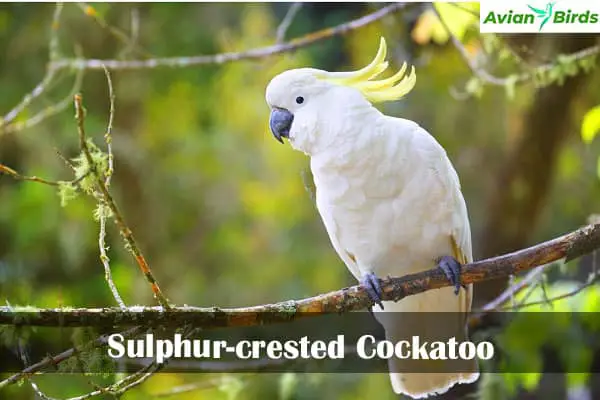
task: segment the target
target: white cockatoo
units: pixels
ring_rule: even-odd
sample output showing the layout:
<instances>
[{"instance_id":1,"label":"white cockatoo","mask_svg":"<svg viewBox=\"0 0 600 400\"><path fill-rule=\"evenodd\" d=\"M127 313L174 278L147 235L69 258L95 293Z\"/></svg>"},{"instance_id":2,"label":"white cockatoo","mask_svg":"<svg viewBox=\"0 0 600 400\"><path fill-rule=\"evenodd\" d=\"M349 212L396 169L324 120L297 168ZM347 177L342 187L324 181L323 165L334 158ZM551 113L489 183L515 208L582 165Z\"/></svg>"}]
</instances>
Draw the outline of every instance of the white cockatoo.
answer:
<instances>
[{"instance_id":1,"label":"white cockatoo","mask_svg":"<svg viewBox=\"0 0 600 400\"><path fill-rule=\"evenodd\" d=\"M374 79L387 69L385 41L382 37L378 53L370 64L355 72L331 72L310 68L289 69L273 78L266 89L266 100L271 109L270 128L277 141L287 138L292 147L310 156L310 164L316 188L316 204L333 246L350 271L365 287L371 297L381 308L374 307L374 315L384 328L387 340L398 341L409 335L426 335L436 330L435 319L430 316L404 318L410 324L404 325L402 312L449 312L464 337L466 316L471 306L472 288L470 284L460 290L460 265L472 261L471 236L468 215L457 174L441 145L425 130L413 121L384 115L372 104L400 99L412 89L416 81L414 67L406 75L406 62L395 75L385 79ZM403 370L401 358L391 358L388 363L393 391L417 398L443 393L455 384L474 382L479 376L476 362L470 362L467 370L453 371L444 370L430 360L414 372ZM442 268L454 285L405 298L398 302L381 301L381 291L378 276L401 276L429 269L437 265Z\"/></svg>"}]
</instances>

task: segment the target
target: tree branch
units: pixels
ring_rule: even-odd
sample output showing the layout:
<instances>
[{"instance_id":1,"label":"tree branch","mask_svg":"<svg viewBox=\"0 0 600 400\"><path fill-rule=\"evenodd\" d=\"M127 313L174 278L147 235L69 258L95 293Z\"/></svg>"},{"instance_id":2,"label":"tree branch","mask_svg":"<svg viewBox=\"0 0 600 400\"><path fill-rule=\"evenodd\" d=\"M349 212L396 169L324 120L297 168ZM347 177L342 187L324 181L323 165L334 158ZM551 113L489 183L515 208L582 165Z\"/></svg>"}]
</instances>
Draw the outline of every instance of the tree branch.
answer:
<instances>
[{"instance_id":1,"label":"tree branch","mask_svg":"<svg viewBox=\"0 0 600 400\"><path fill-rule=\"evenodd\" d=\"M52 181L35 176L25 176L20 174L13 169L5 165L0 163L0 175L5 174L10 176L17 180L34 182L41 183L46 185L55 186L59 186L60 182L56 181Z\"/></svg>"},{"instance_id":2,"label":"tree branch","mask_svg":"<svg viewBox=\"0 0 600 400\"><path fill-rule=\"evenodd\" d=\"M153 55L136 43L135 36L129 37L126 33L115 27L107 23L107 22L97 11L93 6L85 2L77 3L77 5L86 16L90 17L102 28L106 30L115 38L125 45L127 49L137 53L140 57L153 57Z\"/></svg>"},{"instance_id":3,"label":"tree branch","mask_svg":"<svg viewBox=\"0 0 600 400\"><path fill-rule=\"evenodd\" d=\"M0 128L3 128L7 126L26 108L31 104L31 102L42 94L54 79L57 71L57 69L52 67L49 62L45 75L41 81L32 91L25 95L19 103L3 117L0 117ZM63 9L63 3L57 3L53 14L53 18L50 32L49 53L49 58L50 62L58 57L58 30L60 17Z\"/></svg>"},{"instance_id":4,"label":"tree branch","mask_svg":"<svg viewBox=\"0 0 600 400\"><path fill-rule=\"evenodd\" d=\"M505 77L499 77L490 73L484 68L478 65L471 57L465 47L452 31L437 9L432 7L433 10L443 27L449 35L450 39L462 58L474 75L482 81L488 84L498 86L507 86L527 82L533 80L536 74L544 74L556 67L557 63L554 62L538 66L529 71L518 74ZM563 57L567 58L571 61L577 61L600 54L600 45L595 45L569 54ZM560 63L560 56L558 61Z\"/></svg>"},{"instance_id":5,"label":"tree branch","mask_svg":"<svg viewBox=\"0 0 600 400\"><path fill-rule=\"evenodd\" d=\"M135 259L144 276L150 285L155 297L161 306L168 310L170 306L150 268L133 235L132 231L126 223L117 205L109 191L104 176L97 170L87 142L85 131L85 114L83 104L82 96L78 94L74 96L74 101L79 139L81 149L96 179L96 184L102 196L102 200L111 211L113 215L115 222ZM111 127L112 121L109 121L109 128ZM108 137L110 140L110 133Z\"/></svg>"},{"instance_id":6,"label":"tree branch","mask_svg":"<svg viewBox=\"0 0 600 400\"><path fill-rule=\"evenodd\" d=\"M284 18L281 23L278 27L276 31L276 43L280 44L284 42L286 33L292 23L294 19L301 7L302 7L303 3L300 2L296 3L292 3L289 8Z\"/></svg>"},{"instance_id":7,"label":"tree branch","mask_svg":"<svg viewBox=\"0 0 600 400\"><path fill-rule=\"evenodd\" d=\"M130 307L125 310L117 308L99 308L39 309L29 313L30 307L21 310L17 307L0 307L0 324L27 326L120 326L135 325L152 326L163 325L172 326L190 324L196 327L209 328L258 325L289 321L313 315L328 313L338 313L363 309L373 305L368 295L362 286L356 285L351 287L300 300L291 300L278 303L248 307L224 309L216 307L172 307L169 313L165 313L163 307ZM589 225L562 236L519 251L465 265L462 269L461 279L464 284L475 283L511 275L562 259L570 260L600 248L600 224ZM449 286L449 282L441 269L436 268L398 278L390 278L382 279L383 299L395 301L429 290Z\"/></svg>"},{"instance_id":8,"label":"tree branch","mask_svg":"<svg viewBox=\"0 0 600 400\"><path fill-rule=\"evenodd\" d=\"M120 295L112 277L112 273L110 263L110 259L107 253L108 249L105 241L106 235L106 225L107 217L106 213L100 213L99 218L99 224L100 226L98 242L100 255L99 256L100 260L103 265L105 272L105 279L114 299L120 308L125 309L126 306ZM109 112L109 117L106 132L104 136L107 147L107 168L105 174L104 184L107 190L110 188L111 178L114 172L114 157L112 149L112 130L115 111L115 96L111 77L109 71L105 69L105 74L107 81L110 105Z\"/></svg>"},{"instance_id":9,"label":"tree branch","mask_svg":"<svg viewBox=\"0 0 600 400\"><path fill-rule=\"evenodd\" d=\"M409 4L403 3L393 3L372 13L351 21L333 27L320 30L286 42L264 47L257 48L246 51L184 57L155 58L146 60L63 59L50 62L50 68L57 70L66 68L96 70L105 68L112 69L148 69L162 67L186 67L211 64L222 64L234 61L258 59L289 52L305 47L325 39L336 37L369 25L389 15L405 8Z\"/></svg>"},{"instance_id":10,"label":"tree branch","mask_svg":"<svg viewBox=\"0 0 600 400\"><path fill-rule=\"evenodd\" d=\"M532 270L521 280L515 284L510 286L496 298L481 308L481 311L486 312L497 310L501 309L505 304L524 289L540 278L545 270L550 264L545 264Z\"/></svg>"},{"instance_id":11,"label":"tree branch","mask_svg":"<svg viewBox=\"0 0 600 400\"><path fill-rule=\"evenodd\" d=\"M58 187L62 184L70 184L74 185L78 184L81 180L87 176L87 173L78 178L68 181L55 181L42 178L35 176L26 176L19 173L13 169L1 163L0 164L0 177L3 174L10 176L16 180L25 181L35 182L43 184L50 186Z\"/></svg>"},{"instance_id":12,"label":"tree branch","mask_svg":"<svg viewBox=\"0 0 600 400\"><path fill-rule=\"evenodd\" d=\"M15 119L36 99L50 89L50 86L56 82L58 69L51 66L52 61L60 59L58 31L60 26L60 18L64 4L59 1L56 5L50 30L49 53L49 62L46 67L46 72L40 83L30 92L24 96L20 103L18 104L3 117L0 117L0 136L6 134L18 132L25 129L33 127L47 119L65 110L71 103L72 98L81 86L83 79L84 69L77 71L72 88L68 95L56 103L46 107L32 116L20 121Z\"/></svg>"},{"instance_id":13,"label":"tree branch","mask_svg":"<svg viewBox=\"0 0 600 400\"><path fill-rule=\"evenodd\" d=\"M51 366L55 366L68 359L87 349L101 347L107 345L108 341L108 335L103 335L81 346L71 348L59 354L53 356L49 356L38 362L27 367L20 372L9 377L0 382L0 389L12 384L17 383L20 379L28 378L41 371ZM125 337L132 337L143 331L140 327L135 327L120 333Z\"/></svg>"}]
</instances>

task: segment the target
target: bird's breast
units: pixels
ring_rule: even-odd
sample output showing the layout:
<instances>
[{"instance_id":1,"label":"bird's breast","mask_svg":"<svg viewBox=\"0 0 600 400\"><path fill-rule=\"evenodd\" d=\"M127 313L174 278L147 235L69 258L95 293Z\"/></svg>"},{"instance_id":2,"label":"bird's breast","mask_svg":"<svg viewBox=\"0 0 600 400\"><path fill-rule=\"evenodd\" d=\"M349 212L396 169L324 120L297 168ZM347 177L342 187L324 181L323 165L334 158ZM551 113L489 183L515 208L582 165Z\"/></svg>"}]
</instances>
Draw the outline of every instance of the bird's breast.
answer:
<instances>
[{"instance_id":1,"label":"bird's breast","mask_svg":"<svg viewBox=\"0 0 600 400\"><path fill-rule=\"evenodd\" d=\"M448 253L448 235L453 213L449 196L429 168L401 154L394 158L382 151L371 156L358 159L342 168L329 168L311 162L317 190L317 206L329 233L347 251L357 258L361 264L367 265L379 274L397 274L396 266L400 263L405 263L407 268L424 269L432 267L432 259Z\"/></svg>"}]
</instances>

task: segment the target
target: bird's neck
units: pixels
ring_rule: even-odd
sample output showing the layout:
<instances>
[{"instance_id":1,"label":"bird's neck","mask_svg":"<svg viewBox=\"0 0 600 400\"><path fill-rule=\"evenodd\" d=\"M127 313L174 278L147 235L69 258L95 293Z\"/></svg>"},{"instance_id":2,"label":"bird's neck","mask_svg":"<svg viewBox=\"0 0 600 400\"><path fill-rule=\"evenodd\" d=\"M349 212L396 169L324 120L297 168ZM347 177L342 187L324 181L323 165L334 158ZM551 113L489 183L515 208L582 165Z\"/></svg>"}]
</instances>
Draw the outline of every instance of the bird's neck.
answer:
<instances>
[{"instance_id":1,"label":"bird's neck","mask_svg":"<svg viewBox=\"0 0 600 400\"><path fill-rule=\"evenodd\" d=\"M324 122L320 125L315 133L315 139L312 147L308 153L312 157L318 157L324 154L342 154L354 151L362 146L363 142L369 139L382 116L381 112L369 104L362 104L340 111L335 118L324 119Z\"/></svg>"},{"instance_id":2,"label":"bird's neck","mask_svg":"<svg viewBox=\"0 0 600 400\"><path fill-rule=\"evenodd\" d=\"M361 158L365 159L365 154L369 154L371 146L376 146L381 133L384 116L375 108L371 106L351 111L351 117L342 118L338 121L331 121L319 134L320 141L316 145L310 155L312 168L335 174L340 171L352 170L362 165Z\"/></svg>"}]
</instances>

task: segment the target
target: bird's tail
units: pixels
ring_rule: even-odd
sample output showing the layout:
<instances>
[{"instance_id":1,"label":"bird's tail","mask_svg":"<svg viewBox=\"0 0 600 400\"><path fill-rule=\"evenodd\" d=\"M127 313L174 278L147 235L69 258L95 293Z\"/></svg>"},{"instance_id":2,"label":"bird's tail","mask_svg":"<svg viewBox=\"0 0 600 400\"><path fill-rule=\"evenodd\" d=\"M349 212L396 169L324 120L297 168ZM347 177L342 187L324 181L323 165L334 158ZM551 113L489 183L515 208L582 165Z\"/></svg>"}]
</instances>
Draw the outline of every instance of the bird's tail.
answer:
<instances>
[{"instance_id":1,"label":"bird's tail","mask_svg":"<svg viewBox=\"0 0 600 400\"><path fill-rule=\"evenodd\" d=\"M438 341L447 342L449 338L454 337L458 343L468 339L466 331L466 318L471 305L471 284L466 290L461 289L458 296L454 294L454 289L449 287L429 291L405 298L398 302L384 302L385 311L376 310L375 317L382 325L386 333L386 339L394 343L404 340L411 341L411 337L418 337L420 343ZM391 381L394 392L418 399L444 393L457 383L471 383L477 380L479 375L476 357L470 360L413 359L404 359L393 357L388 361ZM411 348L413 354L416 349Z\"/></svg>"}]
</instances>

